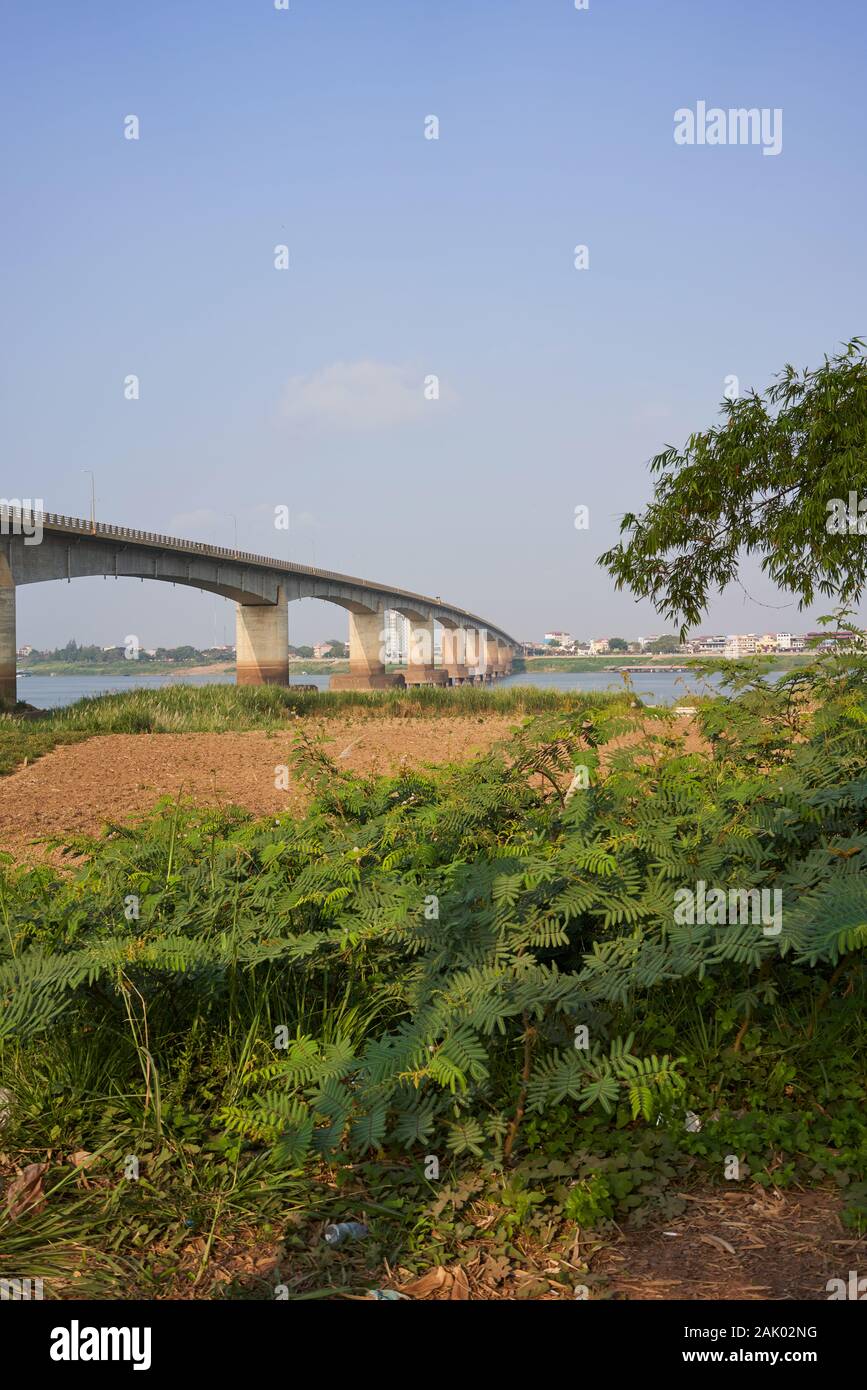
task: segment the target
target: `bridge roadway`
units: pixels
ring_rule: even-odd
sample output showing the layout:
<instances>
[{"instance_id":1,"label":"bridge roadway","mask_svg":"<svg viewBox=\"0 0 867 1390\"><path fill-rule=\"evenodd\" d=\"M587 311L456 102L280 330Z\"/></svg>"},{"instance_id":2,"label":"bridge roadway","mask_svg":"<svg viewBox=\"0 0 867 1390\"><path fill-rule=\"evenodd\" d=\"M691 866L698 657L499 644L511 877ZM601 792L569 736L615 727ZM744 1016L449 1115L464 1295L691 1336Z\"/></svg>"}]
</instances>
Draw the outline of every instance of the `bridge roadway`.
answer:
<instances>
[{"instance_id":1,"label":"bridge roadway","mask_svg":"<svg viewBox=\"0 0 867 1390\"><path fill-rule=\"evenodd\" d=\"M402 684L454 684L495 679L510 672L517 641L497 625L442 600L348 575L194 541L32 509L25 500L0 505L0 700L16 700L16 642L15 597L19 585L92 576L137 578L196 587L232 599L236 605L237 684L288 684L288 603L304 598L318 598L345 608L349 617L350 674L331 677L331 688L379 689ZM399 672L385 672L386 614L394 610L409 620L410 646L407 666ZM434 654L434 623L442 627L441 660L437 665Z\"/></svg>"}]
</instances>

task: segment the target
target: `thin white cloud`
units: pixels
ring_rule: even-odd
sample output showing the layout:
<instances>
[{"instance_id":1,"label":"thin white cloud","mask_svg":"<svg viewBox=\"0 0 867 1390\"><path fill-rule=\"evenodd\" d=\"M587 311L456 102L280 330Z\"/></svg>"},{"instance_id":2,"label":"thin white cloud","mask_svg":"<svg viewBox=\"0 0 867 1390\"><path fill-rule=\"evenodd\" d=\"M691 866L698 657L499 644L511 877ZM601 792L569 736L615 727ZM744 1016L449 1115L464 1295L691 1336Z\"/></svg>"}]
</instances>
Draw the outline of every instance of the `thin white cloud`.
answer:
<instances>
[{"instance_id":1,"label":"thin white cloud","mask_svg":"<svg viewBox=\"0 0 867 1390\"><path fill-rule=\"evenodd\" d=\"M408 368L370 361L336 363L310 375L290 377L284 390L281 405L281 415L293 423L353 431L382 429L420 419L426 411L436 411L441 403L425 398L425 376Z\"/></svg>"}]
</instances>

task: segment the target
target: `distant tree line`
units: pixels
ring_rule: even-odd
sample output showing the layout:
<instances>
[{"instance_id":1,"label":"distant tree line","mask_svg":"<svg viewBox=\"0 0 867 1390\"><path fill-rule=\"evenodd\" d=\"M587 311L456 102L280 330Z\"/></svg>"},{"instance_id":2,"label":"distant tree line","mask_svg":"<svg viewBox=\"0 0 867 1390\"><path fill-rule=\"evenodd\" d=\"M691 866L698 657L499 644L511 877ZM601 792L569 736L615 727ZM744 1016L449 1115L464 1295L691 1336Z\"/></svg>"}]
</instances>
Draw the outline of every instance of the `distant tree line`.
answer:
<instances>
[{"instance_id":1,"label":"distant tree line","mask_svg":"<svg viewBox=\"0 0 867 1390\"><path fill-rule=\"evenodd\" d=\"M107 648L90 644L79 644L71 638L64 646L48 650L34 651L18 659L25 664L76 664L103 665L127 658L127 647L123 643ZM199 649L188 643L173 648L159 647L146 650L139 648L136 660L142 663L167 663L189 665L203 665L234 658L234 649L221 647ZM347 659L348 646L337 639L330 639L329 658ZM310 660L314 659L314 649L311 645L288 646L290 656Z\"/></svg>"},{"instance_id":2,"label":"distant tree line","mask_svg":"<svg viewBox=\"0 0 867 1390\"><path fill-rule=\"evenodd\" d=\"M62 647L40 651L34 650L29 656L20 659L29 663L100 664L125 659L127 651L125 643L104 649L100 645L80 644L72 639ZM231 649L220 648L198 649L191 645L187 644L172 648L159 647L148 651L138 649L137 660L143 663L209 664L216 660L225 660L232 655Z\"/></svg>"}]
</instances>

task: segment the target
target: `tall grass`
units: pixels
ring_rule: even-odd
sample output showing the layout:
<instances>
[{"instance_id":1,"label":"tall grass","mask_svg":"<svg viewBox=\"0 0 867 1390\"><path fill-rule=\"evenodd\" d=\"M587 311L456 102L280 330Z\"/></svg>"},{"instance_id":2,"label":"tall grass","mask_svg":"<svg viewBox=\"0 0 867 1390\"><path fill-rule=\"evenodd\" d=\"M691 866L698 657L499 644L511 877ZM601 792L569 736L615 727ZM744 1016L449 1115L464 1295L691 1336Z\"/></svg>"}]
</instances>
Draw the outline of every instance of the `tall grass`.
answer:
<instances>
[{"instance_id":1,"label":"tall grass","mask_svg":"<svg viewBox=\"0 0 867 1390\"><path fill-rule=\"evenodd\" d=\"M467 686L443 689L434 687L376 692L344 691L305 692L277 686L241 687L218 685L203 687L177 685L154 691L136 691L84 699L50 716L56 729L103 733L164 732L270 728L296 716L340 716L350 712L367 712L379 716L462 716L478 714L527 714L624 705L624 695L566 693L519 686L501 690Z\"/></svg>"},{"instance_id":2,"label":"tall grass","mask_svg":"<svg viewBox=\"0 0 867 1390\"><path fill-rule=\"evenodd\" d=\"M180 684L156 690L138 690L83 698L69 706L48 712L37 722L40 731L81 732L85 734L245 730L280 726L297 716L341 716L353 711L383 717L495 715L569 712L584 709L625 708L630 699L623 693L560 692L528 686L512 686L502 689L468 686L453 688L424 687L376 692L348 691L308 692L280 686L239 687L231 685L196 686ZM16 722L13 715L0 716L0 730L6 730Z\"/></svg>"}]
</instances>

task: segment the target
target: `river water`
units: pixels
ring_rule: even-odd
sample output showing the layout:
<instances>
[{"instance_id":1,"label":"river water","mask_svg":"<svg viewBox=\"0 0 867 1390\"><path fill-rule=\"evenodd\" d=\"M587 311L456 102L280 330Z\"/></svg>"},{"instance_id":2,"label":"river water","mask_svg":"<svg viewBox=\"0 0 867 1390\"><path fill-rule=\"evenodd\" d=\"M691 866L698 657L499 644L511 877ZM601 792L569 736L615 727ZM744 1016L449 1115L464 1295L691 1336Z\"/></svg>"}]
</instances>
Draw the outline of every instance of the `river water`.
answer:
<instances>
[{"instance_id":1,"label":"river water","mask_svg":"<svg viewBox=\"0 0 867 1390\"><path fill-rule=\"evenodd\" d=\"M38 708L57 708L68 705L84 697L138 689L155 689L174 684L204 685L233 682L233 677L222 673L179 676L167 675L93 676L82 675L32 676L18 677L18 698ZM631 675L633 689L646 703L667 704L687 702L690 693L707 692L718 685L718 677L706 678L695 673L650 672ZM519 673L499 682L497 688L525 685L546 689L589 692L623 691L624 679L615 672L593 671L573 673L562 672ZM314 684L323 691L328 688L329 675L301 673L292 676L295 684Z\"/></svg>"}]
</instances>

